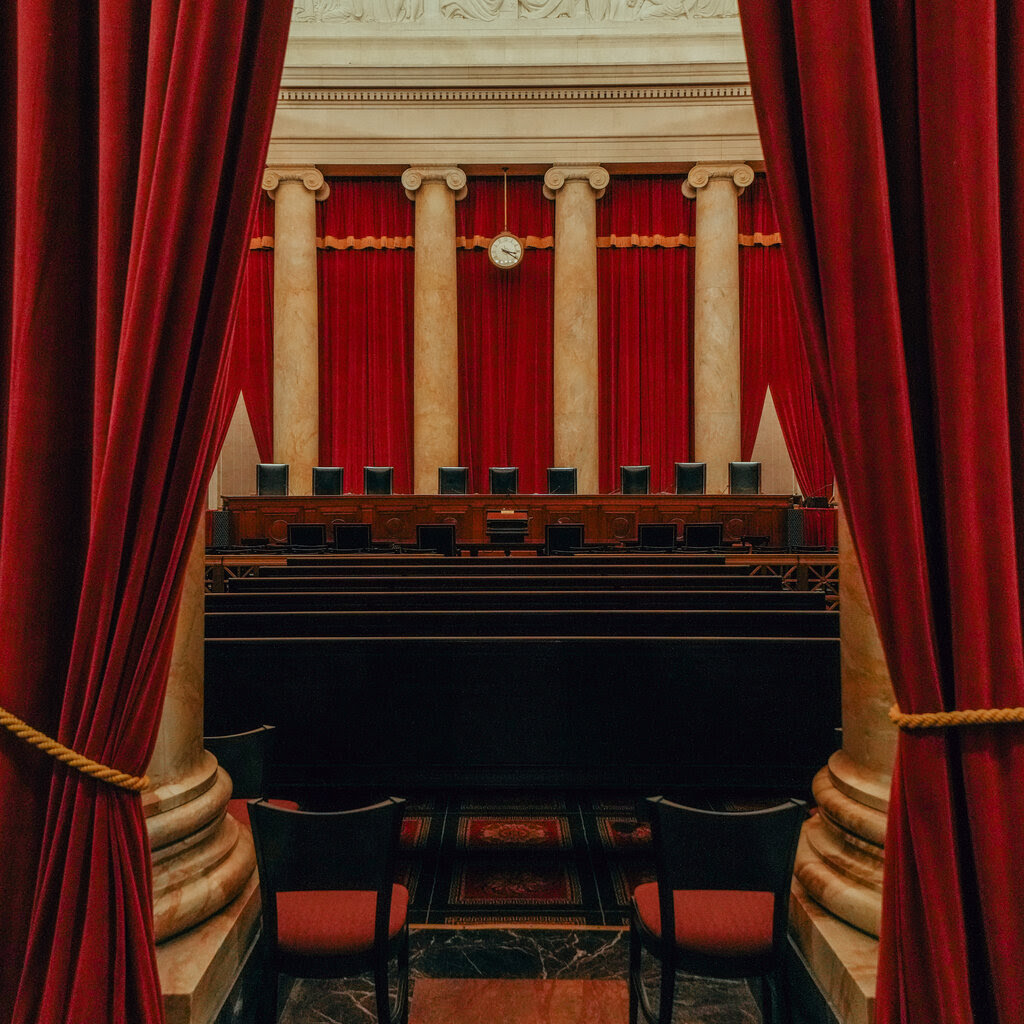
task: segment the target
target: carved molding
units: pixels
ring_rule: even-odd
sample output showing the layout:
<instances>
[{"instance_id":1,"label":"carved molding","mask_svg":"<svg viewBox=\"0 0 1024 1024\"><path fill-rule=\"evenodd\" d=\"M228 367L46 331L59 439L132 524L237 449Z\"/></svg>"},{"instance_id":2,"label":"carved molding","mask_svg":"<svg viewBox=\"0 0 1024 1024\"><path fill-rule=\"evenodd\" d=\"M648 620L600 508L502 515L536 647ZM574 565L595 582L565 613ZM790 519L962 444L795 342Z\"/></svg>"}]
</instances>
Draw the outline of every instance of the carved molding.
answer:
<instances>
[{"instance_id":1,"label":"carved molding","mask_svg":"<svg viewBox=\"0 0 1024 1024\"><path fill-rule=\"evenodd\" d=\"M346 104L440 102L461 103L560 102L566 101L579 102L730 99L749 100L751 96L750 85L654 86L533 87L346 88L342 87L284 88L279 91L279 104L295 104L314 103L338 105Z\"/></svg>"},{"instance_id":2,"label":"carved molding","mask_svg":"<svg viewBox=\"0 0 1024 1024\"><path fill-rule=\"evenodd\" d=\"M695 200L698 190L706 187L713 180L729 179L736 188L737 196L741 194L745 188L753 183L755 176L754 172L747 164L698 164L691 168L682 186L682 192L688 198Z\"/></svg>"},{"instance_id":3,"label":"carved molding","mask_svg":"<svg viewBox=\"0 0 1024 1024\"><path fill-rule=\"evenodd\" d=\"M322 201L330 195L330 188L321 171L314 167L267 167L264 173L260 187L267 192L271 199L275 198L274 193L282 181L300 181L307 190L313 194L315 199Z\"/></svg>"},{"instance_id":4,"label":"carved molding","mask_svg":"<svg viewBox=\"0 0 1024 1024\"><path fill-rule=\"evenodd\" d=\"M531 20L563 23L567 21L599 24L614 21L668 20L696 24L702 21L731 22L738 19L738 0L519 0L507 5L503 0L440 0L440 20L476 22L491 22L497 20ZM423 0L296 0L292 18L298 24L375 23L419 23L438 20L438 14L425 12Z\"/></svg>"},{"instance_id":5,"label":"carved molding","mask_svg":"<svg viewBox=\"0 0 1024 1024\"><path fill-rule=\"evenodd\" d=\"M467 177L464 171L458 167L428 166L428 167L408 167L402 174L401 181L407 196L410 200L415 201L417 191L425 182L436 181L443 181L451 191L455 193L455 200L461 200L467 195Z\"/></svg>"},{"instance_id":6,"label":"carved molding","mask_svg":"<svg viewBox=\"0 0 1024 1024\"><path fill-rule=\"evenodd\" d=\"M544 175L544 183L543 194L550 200L555 199L556 194L564 185L568 181L586 181L595 192L595 198L601 198L604 194L606 188L610 181L610 174L604 167L592 165L557 165L549 168Z\"/></svg>"}]
</instances>

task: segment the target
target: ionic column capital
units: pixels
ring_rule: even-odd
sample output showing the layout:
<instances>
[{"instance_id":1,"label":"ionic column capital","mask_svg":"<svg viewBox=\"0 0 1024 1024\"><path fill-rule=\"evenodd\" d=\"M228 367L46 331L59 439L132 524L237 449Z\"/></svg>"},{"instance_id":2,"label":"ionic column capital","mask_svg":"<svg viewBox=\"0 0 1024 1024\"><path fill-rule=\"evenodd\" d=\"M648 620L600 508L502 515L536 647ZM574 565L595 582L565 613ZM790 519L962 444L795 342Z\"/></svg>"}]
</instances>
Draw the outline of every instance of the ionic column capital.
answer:
<instances>
[{"instance_id":1,"label":"ionic column capital","mask_svg":"<svg viewBox=\"0 0 1024 1024\"><path fill-rule=\"evenodd\" d=\"M735 187L737 198L745 188L753 183L755 176L754 171L748 165L740 163L701 163L691 168L681 186L683 194L688 198L695 199L699 190L708 186L712 180L730 180Z\"/></svg>"},{"instance_id":2,"label":"ionic column capital","mask_svg":"<svg viewBox=\"0 0 1024 1024\"><path fill-rule=\"evenodd\" d=\"M564 186L567 181L586 181L593 190L597 199L602 197L610 181L610 174L606 169L598 165L556 165L551 167L545 172L543 194L548 200L554 200L557 192Z\"/></svg>"},{"instance_id":3,"label":"ionic column capital","mask_svg":"<svg viewBox=\"0 0 1024 1024\"><path fill-rule=\"evenodd\" d=\"M298 181L319 201L325 200L330 195L330 187L326 181L322 172L314 167L269 167L265 169L261 184L262 189L266 191L271 199L275 199L275 192L281 183L287 181Z\"/></svg>"},{"instance_id":4,"label":"ionic column capital","mask_svg":"<svg viewBox=\"0 0 1024 1024\"><path fill-rule=\"evenodd\" d=\"M455 200L462 200L467 194L467 177L464 171L456 166L425 166L423 167L409 167L402 174L401 181L408 199L412 201L416 200L416 193L424 183L441 181L455 194Z\"/></svg>"}]
</instances>

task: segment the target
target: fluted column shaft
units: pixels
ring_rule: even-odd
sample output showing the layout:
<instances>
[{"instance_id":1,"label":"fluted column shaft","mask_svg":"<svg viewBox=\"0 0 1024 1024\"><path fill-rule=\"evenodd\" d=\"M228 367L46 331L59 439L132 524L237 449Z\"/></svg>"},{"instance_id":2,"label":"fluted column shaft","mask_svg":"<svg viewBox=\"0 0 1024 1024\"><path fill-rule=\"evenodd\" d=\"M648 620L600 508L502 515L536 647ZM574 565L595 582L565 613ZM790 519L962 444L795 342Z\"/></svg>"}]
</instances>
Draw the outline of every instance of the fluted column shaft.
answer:
<instances>
[{"instance_id":1,"label":"fluted column shaft","mask_svg":"<svg viewBox=\"0 0 1024 1024\"><path fill-rule=\"evenodd\" d=\"M274 460L290 464L289 489L293 494L310 494L312 489L312 469L319 461L318 440L319 413L318 390L318 322L315 202L329 196L329 187L318 169L305 167L267 168L261 185L275 201L274 252Z\"/></svg>"},{"instance_id":2,"label":"fluted column shaft","mask_svg":"<svg viewBox=\"0 0 1024 1024\"><path fill-rule=\"evenodd\" d=\"M577 467L580 493L598 493L599 481L599 389L597 264L596 247L596 200L603 195L611 176L600 166L553 166L545 174L544 194L555 201L555 235L553 333L554 457L556 465Z\"/></svg>"},{"instance_id":3,"label":"fluted column shaft","mask_svg":"<svg viewBox=\"0 0 1024 1024\"><path fill-rule=\"evenodd\" d=\"M754 172L745 164L699 164L691 169L683 186L684 195L697 199L694 306L694 446L695 460L707 463L706 487L709 493L724 493L728 486L728 463L741 459L739 272L737 198L754 179Z\"/></svg>"},{"instance_id":4,"label":"fluted column shaft","mask_svg":"<svg viewBox=\"0 0 1024 1024\"><path fill-rule=\"evenodd\" d=\"M455 234L455 202L466 195L466 174L458 167L412 167L403 172L402 183L410 200L415 202L414 308L413 477L415 494L438 493L438 466L458 465L458 315Z\"/></svg>"}]
</instances>

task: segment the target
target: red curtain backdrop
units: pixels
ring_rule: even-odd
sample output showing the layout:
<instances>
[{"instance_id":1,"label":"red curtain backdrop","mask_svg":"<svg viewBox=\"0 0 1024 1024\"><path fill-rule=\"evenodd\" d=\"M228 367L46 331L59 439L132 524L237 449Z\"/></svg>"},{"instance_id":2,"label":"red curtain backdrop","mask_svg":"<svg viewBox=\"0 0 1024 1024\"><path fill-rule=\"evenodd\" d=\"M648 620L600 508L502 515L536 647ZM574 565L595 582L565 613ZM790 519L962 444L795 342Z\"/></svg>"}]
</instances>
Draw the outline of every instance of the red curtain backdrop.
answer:
<instances>
[{"instance_id":1,"label":"red curtain backdrop","mask_svg":"<svg viewBox=\"0 0 1024 1024\"><path fill-rule=\"evenodd\" d=\"M652 492L671 491L674 487L674 461L690 461L692 448L692 364L694 203L682 197L680 175L664 176L614 177L606 193L597 203L600 392L599 397L599 484L603 493L620 489L620 465L650 465Z\"/></svg>"},{"instance_id":2,"label":"red curtain backdrop","mask_svg":"<svg viewBox=\"0 0 1024 1024\"><path fill-rule=\"evenodd\" d=\"M137 775L148 763L160 718L180 577L226 414L226 342L271 123L290 18L291 2L208 5L175 2L68 4L60 0L21 5L3 36L4 192L0 362L2 508L0 512L0 704L84 755ZM153 948L149 856L140 797L69 770L5 731L0 736L0 818L5 838L0 885L4 943L0 962L0 1019L18 1024L145 1024L163 1019Z\"/></svg>"},{"instance_id":3,"label":"red curtain backdrop","mask_svg":"<svg viewBox=\"0 0 1024 1024\"><path fill-rule=\"evenodd\" d=\"M519 490L524 493L546 492L546 470L553 460L553 203L544 198L540 178L508 178L508 228L526 242L526 252L518 267L505 271L491 265L486 249L492 237L504 228L502 178L471 178L467 197L456 204L459 342L459 439L460 463L469 467L470 490L483 493L488 490L488 469L492 466L519 466Z\"/></svg>"},{"instance_id":4,"label":"red curtain backdrop","mask_svg":"<svg viewBox=\"0 0 1024 1024\"><path fill-rule=\"evenodd\" d=\"M239 295L232 345L231 390L237 402L238 391L243 397L261 461L273 462L273 247L274 203L261 188Z\"/></svg>"},{"instance_id":5,"label":"red curtain backdrop","mask_svg":"<svg viewBox=\"0 0 1024 1024\"><path fill-rule=\"evenodd\" d=\"M317 209L320 250L318 261L320 333L320 464L343 466L346 492L362 493L364 465L393 465L395 492L411 493L413 448L413 206L397 179L331 179L331 194Z\"/></svg>"},{"instance_id":6,"label":"red curtain backdrop","mask_svg":"<svg viewBox=\"0 0 1024 1024\"><path fill-rule=\"evenodd\" d=\"M912 712L1024 706L1022 583L1024 576L1024 354L1020 297L1024 292L1024 121L1024 27L1017 3L881 5L862 0L829 5L741 0L740 9L760 131L793 288L839 482L902 711ZM888 821L876 1020L881 1024L1015 1024L1024 1018L1024 786L1022 725L901 732Z\"/></svg>"},{"instance_id":7,"label":"red curtain backdrop","mask_svg":"<svg viewBox=\"0 0 1024 1024\"><path fill-rule=\"evenodd\" d=\"M834 473L816 401L776 221L765 177L758 174L753 185L747 188L739 199L742 381L741 386L741 435L742 459L751 459L767 390L770 385L777 412L800 489L805 496L830 496Z\"/></svg>"}]
</instances>

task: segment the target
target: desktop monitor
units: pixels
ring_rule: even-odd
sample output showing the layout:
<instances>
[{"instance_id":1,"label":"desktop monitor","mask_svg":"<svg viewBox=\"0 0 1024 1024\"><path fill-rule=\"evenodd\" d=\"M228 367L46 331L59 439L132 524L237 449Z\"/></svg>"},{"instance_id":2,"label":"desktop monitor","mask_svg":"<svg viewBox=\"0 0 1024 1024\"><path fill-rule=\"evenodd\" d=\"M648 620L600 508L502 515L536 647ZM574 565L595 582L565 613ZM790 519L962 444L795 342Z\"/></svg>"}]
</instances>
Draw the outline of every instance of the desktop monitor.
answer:
<instances>
[{"instance_id":1,"label":"desktop monitor","mask_svg":"<svg viewBox=\"0 0 1024 1024\"><path fill-rule=\"evenodd\" d=\"M257 467L257 495L284 496L288 495L288 478L289 464L267 464L259 463Z\"/></svg>"},{"instance_id":2,"label":"desktop monitor","mask_svg":"<svg viewBox=\"0 0 1024 1024\"><path fill-rule=\"evenodd\" d=\"M314 466L312 470L312 495L341 495L343 491L343 467Z\"/></svg>"},{"instance_id":3,"label":"desktop monitor","mask_svg":"<svg viewBox=\"0 0 1024 1024\"><path fill-rule=\"evenodd\" d=\"M723 524L719 522L709 522L705 523L689 523L684 525L684 546L688 548L711 548L720 547L722 543Z\"/></svg>"},{"instance_id":4,"label":"desktop monitor","mask_svg":"<svg viewBox=\"0 0 1024 1024\"><path fill-rule=\"evenodd\" d=\"M322 548L326 546L326 530L324 524L302 523L288 523L287 528L287 543L289 547L300 548Z\"/></svg>"},{"instance_id":5,"label":"desktop monitor","mask_svg":"<svg viewBox=\"0 0 1024 1024\"><path fill-rule=\"evenodd\" d=\"M518 467L489 467L489 485L491 494L516 494L518 490Z\"/></svg>"},{"instance_id":6,"label":"desktop monitor","mask_svg":"<svg viewBox=\"0 0 1024 1024\"><path fill-rule=\"evenodd\" d=\"M577 467L548 467L547 472L548 494L577 494Z\"/></svg>"},{"instance_id":7,"label":"desktop monitor","mask_svg":"<svg viewBox=\"0 0 1024 1024\"><path fill-rule=\"evenodd\" d=\"M345 551L369 551L372 545L371 534L371 525L367 523L335 523L333 527L333 547L338 550Z\"/></svg>"},{"instance_id":8,"label":"desktop monitor","mask_svg":"<svg viewBox=\"0 0 1024 1024\"><path fill-rule=\"evenodd\" d=\"M364 493L368 495L392 495L393 479L393 467L364 466Z\"/></svg>"},{"instance_id":9,"label":"desktop monitor","mask_svg":"<svg viewBox=\"0 0 1024 1024\"><path fill-rule=\"evenodd\" d=\"M638 545L640 549L651 550L673 550L676 542L676 525L672 523L646 523L638 525Z\"/></svg>"},{"instance_id":10,"label":"desktop monitor","mask_svg":"<svg viewBox=\"0 0 1024 1024\"><path fill-rule=\"evenodd\" d=\"M545 551L546 555L565 554L572 554L584 547L584 524L561 523L553 524L545 524Z\"/></svg>"},{"instance_id":11,"label":"desktop monitor","mask_svg":"<svg viewBox=\"0 0 1024 1024\"><path fill-rule=\"evenodd\" d=\"M620 466L621 494L648 494L650 486L650 466L624 466Z\"/></svg>"},{"instance_id":12,"label":"desktop monitor","mask_svg":"<svg viewBox=\"0 0 1024 1024\"><path fill-rule=\"evenodd\" d=\"M761 462L729 462L729 491L733 494L760 494Z\"/></svg>"},{"instance_id":13,"label":"desktop monitor","mask_svg":"<svg viewBox=\"0 0 1024 1024\"><path fill-rule=\"evenodd\" d=\"M432 551L445 556L457 556L456 539L456 530L454 524L416 524L417 547L421 550Z\"/></svg>"},{"instance_id":14,"label":"desktop monitor","mask_svg":"<svg viewBox=\"0 0 1024 1024\"><path fill-rule=\"evenodd\" d=\"M706 490L706 462L675 462L675 486L676 494L682 495L687 494L704 494Z\"/></svg>"},{"instance_id":15,"label":"desktop monitor","mask_svg":"<svg viewBox=\"0 0 1024 1024\"><path fill-rule=\"evenodd\" d=\"M468 493L468 467L445 466L438 469L438 493L463 495Z\"/></svg>"}]
</instances>

